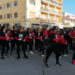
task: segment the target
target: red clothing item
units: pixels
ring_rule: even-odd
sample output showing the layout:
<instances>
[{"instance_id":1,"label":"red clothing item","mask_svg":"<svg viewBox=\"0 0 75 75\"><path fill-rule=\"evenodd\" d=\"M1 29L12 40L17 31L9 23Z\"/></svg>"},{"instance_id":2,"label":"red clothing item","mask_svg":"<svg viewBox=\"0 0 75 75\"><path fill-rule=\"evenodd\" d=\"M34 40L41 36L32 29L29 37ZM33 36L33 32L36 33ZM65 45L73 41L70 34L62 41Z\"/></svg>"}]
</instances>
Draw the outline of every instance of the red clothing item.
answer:
<instances>
[{"instance_id":1,"label":"red clothing item","mask_svg":"<svg viewBox=\"0 0 75 75\"><path fill-rule=\"evenodd\" d=\"M11 32L9 32L9 35L10 39L14 39Z\"/></svg>"},{"instance_id":2,"label":"red clothing item","mask_svg":"<svg viewBox=\"0 0 75 75\"><path fill-rule=\"evenodd\" d=\"M25 36L24 41L29 42L31 41L29 40L30 38L27 34L26 37Z\"/></svg>"},{"instance_id":3,"label":"red clothing item","mask_svg":"<svg viewBox=\"0 0 75 75\"><path fill-rule=\"evenodd\" d=\"M29 39L33 39L34 37L34 33L32 32L30 33L29 34Z\"/></svg>"},{"instance_id":4,"label":"red clothing item","mask_svg":"<svg viewBox=\"0 0 75 75\"><path fill-rule=\"evenodd\" d=\"M75 64L75 60L72 60L72 63Z\"/></svg>"},{"instance_id":5,"label":"red clothing item","mask_svg":"<svg viewBox=\"0 0 75 75\"><path fill-rule=\"evenodd\" d=\"M8 40L9 38L8 34L6 33L4 33L1 37L2 40Z\"/></svg>"},{"instance_id":6,"label":"red clothing item","mask_svg":"<svg viewBox=\"0 0 75 75\"><path fill-rule=\"evenodd\" d=\"M48 35L48 30L44 30L43 33L46 38Z\"/></svg>"},{"instance_id":7,"label":"red clothing item","mask_svg":"<svg viewBox=\"0 0 75 75\"><path fill-rule=\"evenodd\" d=\"M55 42L59 42L60 38L56 39L55 37L53 40Z\"/></svg>"},{"instance_id":8,"label":"red clothing item","mask_svg":"<svg viewBox=\"0 0 75 75\"><path fill-rule=\"evenodd\" d=\"M35 34L35 39L39 39L42 40L42 36L38 36L38 38Z\"/></svg>"},{"instance_id":9,"label":"red clothing item","mask_svg":"<svg viewBox=\"0 0 75 75\"><path fill-rule=\"evenodd\" d=\"M69 35L72 39L73 38L75 37L75 31L71 30L69 33Z\"/></svg>"},{"instance_id":10,"label":"red clothing item","mask_svg":"<svg viewBox=\"0 0 75 75\"><path fill-rule=\"evenodd\" d=\"M3 40L6 40L8 38L6 37L1 36L2 41Z\"/></svg>"},{"instance_id":11,"label":"red clothing item","mask_svg":"<svg viewBox=\"0 0 75 75\"><path fill-rule=\"evenodd\" d=\"M54 34L55 36L56 37L52 40L55 42L59 42L60 40L60 35L58 34L56 34L56 36L54 31L52 31L48 34Z\"/></svg>"},{"instance_id":12,"label":"red clothing item","mask_svg":"<svg viewBox=\"0 0 75 75\"><path fill-rule=\"evenodd\" d=\"M15 37L15 40L18 40L18 37Z\"/></svg>"},{"instance_id":13,"label":"red clothing item","mask_svg":"<svg viewBox=\"0 0 75 75\"><path fill-rule=\"evenodd\" d=\"M58 37L60 37L60 32L57 33Z\"/></svg>"},{"instance_id":14,"label":"red clothing item","mask_svg":"<svg viewBox=\"0 0 75 75\"><path fill-rule=\"evenodd\" d=\"M60 40L60 34L58 33L54 36L57 37L52 40L55 42L59 42Z\"/></svg>"},{"instance_id":15,"label":"red clothing item","mask_svg":"<svg viewBox=\"0 0 75 75\"><path fill-rule=\"evenodd\" d=\"M54 33L55 35L55 33L56 32L52 31L48 34L50 34Z\"/></svg>"},{"instance_id":16,"label":"red clothing item","mask_svg":"<svg viewBox=\"0 0 75 75\"><path fill-rule=\"evenodd\" d=\"M25 36L24 41L27 41L28 37L28 35L26 35L26 38Z\"/></svg>"},{"instance_id":17,"label":"red clothing item","mask_svg":"<svg viewBox=\"0 0 75 75\"><path fill-rule=\"evenodd\" d=\"M60 37L60 44L66 44L66 39L65 41L64 37Z\"/></svg>"},{"instance_id":18,"label":"red clothing item","mask_svg":"<svg viewBox=\"0 0 75 75\"><path fill-rule=\"evenodd\" d=\"M34 37L36 38L34 39L38 39L42 41L43 39L42 40L42 36L41 32L37 33L36 33Z\"/></svg>"}]
</instances>

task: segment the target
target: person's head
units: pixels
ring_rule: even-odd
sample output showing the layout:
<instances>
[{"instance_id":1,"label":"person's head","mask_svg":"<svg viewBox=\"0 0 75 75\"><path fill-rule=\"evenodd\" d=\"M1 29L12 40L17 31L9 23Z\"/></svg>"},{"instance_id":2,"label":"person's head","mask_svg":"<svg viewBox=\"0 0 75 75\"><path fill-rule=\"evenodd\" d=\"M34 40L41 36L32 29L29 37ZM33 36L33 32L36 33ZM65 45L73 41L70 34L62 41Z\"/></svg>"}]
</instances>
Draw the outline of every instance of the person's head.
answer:
<instances>
[{"instance_id":1,"label":"person's head","mask_svg":"<svg viewBox=\"0 0 75 75\"><path fill-rule=\"evenodd\" d=\"M13 30L17 30L17 27L15 26L13 26Z\"/></svg>"},{"instance_id":2,"label":"person's head","mask_svg":"<svg viewBox=\"0 0 75 75\"><path fill-rule=\"evenodd\" d=\"M50 30L50 28L47 28L47 30Z\"/></svg>"},{"instance_id":3,"label":"person's head","mask_svg":"<svg viewBox=\"0 0 75 75\"><path fill-rule=\"evenodd\" d=\"M20 32L23 32L23 27L20 27Z\"/></svg>"},{"instance_id":4,"label":"person's head","mask_svg":"<svg viewBox=\"0 0 75 75\"><path fill-rule=\"evenodd\" d=\"M37 28L37 32L40 32L41 31L39 27Z\"/></svg>"},{"instance_id":5,"label":"person's head","mask_svg":"<svg viewBox=\"0 0 75 75\"><path fill-rule=\"evenodd\" d=\"M10 30L10 27L8 27L7 30Z\"/></svg>"},{"instance_id":6,"label":"person's head","mask_svg":"<svg viewBox=\"0 0 75 75\"><path fill-rule=\"evenodd\" d=\"M4 31L5 33L7 29L4 25L2 28L3 33Z\"/></svg>"},{"instance_id":7,"label":"person's head","mask_svg":"<svg viewBox=\"0 0 75 75\"><path fill-rule=\"evenodd\" d=\"M29 32L33 32L33 28L30 27L29 30Z\"/></svg>"},{"instance_id":8,"label":"person's head","mask_svg":"<svg viewBox=\"0 0 75 75\"><path fill-rule=\"evenodd\" d=\"M56 26L55 26L51 29L56 33L58 31L58 27Z\"/></svg>"},{"instance_id":9,"label":"person's head","mask_svg":"<svg viewBox=\"0 0 75 75\"><path fill-rule=\"evenodd\" d=\"M75 27L73 27L74 32L75 31Z\"/></svg>"},{"instance_id":10,"label":"person's head","mask_svg":"<svg viewBox=\"0 0 75 75\"><path fill-rule=\"evenodd\" d=\"M23 28L23 32L25 32L26 31L24 27Z\"/></svg>"},{"instance_id":11,"label":"person's head","mask_svg":"<svg viewBox=\"0 0 75 75\"><path fill-rule=\"evenodd\" d=\"M60 36L63 37L65 36L61 33Z\"/></svg>"},{"instance_id":12,"label":"person's head","mask_svg":"<svg viewBox=\"0 0 75 75\"><path fill-rule=\"evenodd\" d=\"M0 31L2 28L2 26L0 26Z\"/></svg>"}]
</instances>

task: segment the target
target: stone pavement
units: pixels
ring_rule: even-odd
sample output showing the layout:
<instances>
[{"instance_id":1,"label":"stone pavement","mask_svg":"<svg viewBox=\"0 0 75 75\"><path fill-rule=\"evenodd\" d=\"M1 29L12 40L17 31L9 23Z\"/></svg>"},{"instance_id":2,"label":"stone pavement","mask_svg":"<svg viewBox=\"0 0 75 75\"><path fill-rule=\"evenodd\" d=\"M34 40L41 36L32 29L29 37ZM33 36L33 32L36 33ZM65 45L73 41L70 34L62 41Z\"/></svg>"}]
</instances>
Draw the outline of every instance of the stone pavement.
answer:
<instances>
[{"instance_id":1,"label":"stone pavement","mask_svg":"<svg viewBox=\"0 0 75 75\"><path fill-rule=\"evenodd\" d=\"M72 53L70 53L67 57L63 57L60 61L62 65L62 67L56 67L55 64L55 57L53 53L50 58L48 64L49 62L50 68L47 68L43 65L42 58L39 54L35 53L36 54L32 55L28 53L29 59L25 59L21 57L21 59L19 60L16 59L16 55L15 53L12 57L11 55L7 58L5 60L1 60L0 58L0 75L75 75L75 64L74 66L71 62L72 58L71 60L72 56Z\"/></svg>"}]
</instances>

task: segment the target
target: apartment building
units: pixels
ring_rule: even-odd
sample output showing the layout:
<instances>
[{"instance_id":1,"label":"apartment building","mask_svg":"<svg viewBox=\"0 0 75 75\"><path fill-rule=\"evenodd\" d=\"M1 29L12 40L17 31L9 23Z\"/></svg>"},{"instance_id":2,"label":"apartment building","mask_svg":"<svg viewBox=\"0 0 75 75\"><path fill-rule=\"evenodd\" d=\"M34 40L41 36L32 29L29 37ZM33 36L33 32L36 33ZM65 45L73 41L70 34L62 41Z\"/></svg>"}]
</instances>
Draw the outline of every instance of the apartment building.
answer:
<instances>
[{"instance_id":1,"label":"apartment building","mask_svg":"<svg viewBox=\"0 0 75 75\"><path fill-rule=\"evenodd\" d=\"M41 14L42 18L47 19L45 21L50 24L57 24L61 23L62 19L62 0L41 0Z\"/></svg>"},{"instance_id":2,"label":"apartment building","mask_svg":"<svg viewBox=\"0 0 75 75\"><path fill-rule=\"evenodd\" d=\"M0 24L3 25L10 25L12 28L13 25L17 25L20 26L21 25L25 27L29 27L31 24L36 23L37 23L38 19L40 15L40 13L41 1L39 0L34 1L36 0L0 0Z\"/></svg>"},{"instance_id":3,"label":"apartment building","mask_svg":"<svg viewBox=\"0 0 75 75\"><path fill-rule=\"evenodd\" d=\"M11 25L9 26L18 25L25 25L25 4L24 0L0 0L0 24L3 25Z\"/></svg>"},{"instance_id":4,"label":"apartment building","mask_svg":"<svg viewBox=\"0 0 75 75\"><path fill-rule=\"evenodd\" d=\"M6 24L11 26L12 27L14 25L21 26L21 25L25 27L35 26L35 27L39 26L44 25L54 24L61 23L62 13L62 0L0 0L0 23L1 25L5 25Z\"/></svg>"},{"instance_id":5,"label":"apartment building","mask_svg":"<svg viewBox=\"0 0 75 75\"><path fill-rule=\"evenodd\" d=\"M72 14L67 12L63 12L62 15L62 24L64 24L66 26L71 27L75 26L75 15Z\"/></svg>"}]
</instances>

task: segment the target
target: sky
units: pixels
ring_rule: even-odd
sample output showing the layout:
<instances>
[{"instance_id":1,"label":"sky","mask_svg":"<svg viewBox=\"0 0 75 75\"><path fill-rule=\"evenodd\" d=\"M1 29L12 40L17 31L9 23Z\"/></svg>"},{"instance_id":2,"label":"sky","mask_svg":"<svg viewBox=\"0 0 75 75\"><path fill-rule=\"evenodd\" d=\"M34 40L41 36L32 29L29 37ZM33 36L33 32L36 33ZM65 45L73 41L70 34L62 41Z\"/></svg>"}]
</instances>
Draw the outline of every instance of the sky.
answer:
<instances>
[{"instance_id":1,"label":"sky","mask_svg":"<svg viewBox=\"0 0 75 75\"><path fill-rule=\"evenodd\" d=\"M63 2L63 11L70 12L68 13L75 14L75 0L62 0Z\"/></svg>"}]
</instances>

